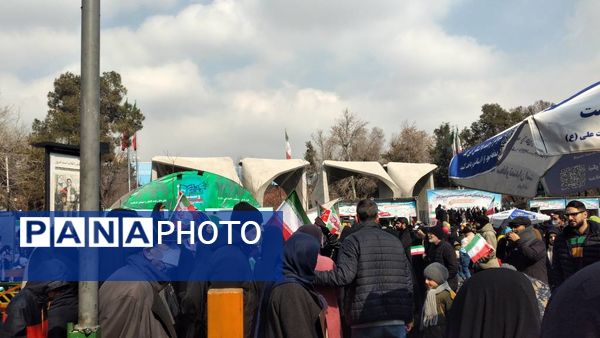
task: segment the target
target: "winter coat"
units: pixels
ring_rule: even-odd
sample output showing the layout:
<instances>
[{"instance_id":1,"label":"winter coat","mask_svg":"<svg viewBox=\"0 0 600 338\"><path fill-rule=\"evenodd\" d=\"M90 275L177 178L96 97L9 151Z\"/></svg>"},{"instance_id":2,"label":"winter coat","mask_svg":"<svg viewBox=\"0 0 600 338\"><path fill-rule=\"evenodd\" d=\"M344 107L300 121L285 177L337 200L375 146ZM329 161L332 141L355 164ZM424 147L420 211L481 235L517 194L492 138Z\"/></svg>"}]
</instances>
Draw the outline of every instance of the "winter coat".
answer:
<instances>
[{"instance_id":1,"label":"winter coat","mask_svg":"<svg viewBox=\"0 0 600 338\"><path fill-rule=\"evenodd\" d=\"M475 270L481 270L491 268L499 267L499 263L496 257L497 242L496 233L494 230L492 225L491 226L490 222L477 231L487 242L495 251L487 258L481 260L475 264Z\"/></svg>"},{"instance_id":2,"label":"winter coat","mask_svg":"<svg viewBox=\"0 0 600 338\"><path fill-rule=\"evenodd\" d=\"M446 290L436 295L436 300L438 317L438 321L436 325L423 328L423 338L443 338L445 334L446 326L446 317L450 310L453 301L453 297L449 291Z\"/></svg>"},{"instance_id":3,"label":"winter coat","mask_svg":"<svg viewBox=\"0 0 600 338\"><path fill-rule=\"evenodd\" d=\"M316 271L315 285L345 287L344 312L346 320L350 326L385 321L401 320L407 322L412 321L413 299L413 283L409 263L401 243L392 235L380 229L376 223L370 221L362 224L360 228L350 235L343 241L335 270L324 272Z\"/></svg>"},{"instance_id":4,"label":"winter coat","mask_svg":"<svg viewBox=\"0 0 600 338\"><path fill-rule=\"evenodd\" d=\"M558 234L554 244L553 259L553 265L552 278L555 288L561 284L568 278L584 267L592 264L600 260L600 224L594 221L588 220L588 228L584 234L585 238L583 245L583 254L581 258L574 258L571 253L571 246L568 241L580 235L577 230L569 226L565 227L562 233Z\"/></svg>"},{"instance_id":5,"label":"winter coat","mask_svg":"<svg viewBox=\"0 0 600 338\"><path fill-rule=\"evenodd\" d=\"M156 273L149 262L141 255L133 255L128 260L128 264L115 272L111 277L114 281L105 281L99 289L99 320L103 336L114 338L146 337L159 338L175 338L175 330L172 317L169 309L159 293L166 285L155 281L148 281L156 278L150 274ZM128 280L135 280L134 282L116 280Z\"/></svg>"},{"instance_id":6,"label":"winter coat","mask_svg":"<svg viewBox=\"0 0 600 338\"><path fill-rule=\"evenodd\" d=\"M45 308L46 302L45 290L47 283L41 282L29 282L11 301L8 306L5 320L0 331L0 337L35 338L43 338L47 337L47 333L48 323L46 319L47 315Z\"/></svg>"},{"instance_id":7,"label":"winter coat","mask_svg":"<svg viewBox=\"0 0 600 338\"><path fill-rule=\"evenodd\" d=\"M514 266L517 270L526 274L531 277L541 281L547 284L548 283L546 263L546 248L543 241L536 238L533 227L529 226L523 232L519 233L520 239L515 242L508 240L504 241L502 245L499 244L497 255L503 262Z\"/></svg>"}]
</instances>

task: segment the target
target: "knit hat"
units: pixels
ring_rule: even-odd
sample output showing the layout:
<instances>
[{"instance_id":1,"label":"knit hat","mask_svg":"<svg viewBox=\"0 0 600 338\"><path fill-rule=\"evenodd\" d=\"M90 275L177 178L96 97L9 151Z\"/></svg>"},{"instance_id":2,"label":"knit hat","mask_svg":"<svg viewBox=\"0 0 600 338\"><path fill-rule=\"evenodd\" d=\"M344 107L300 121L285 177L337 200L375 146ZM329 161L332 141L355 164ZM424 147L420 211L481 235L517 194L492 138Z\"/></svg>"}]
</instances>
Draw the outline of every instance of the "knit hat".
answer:
<instances>
[{"instance_id":1,"label":"knit hat","mask_svg":"<svg viewBox=\"0 0 600 338\"><path fill-rule=\"evenodd\" d=\"M425 268L424 272L424 276L428 279L435 281L439 285L444 283L448 280L449 273L446 267L438 262L435 262L430 264Z\"/></svg>"},{"instance_id":2,"label":"knit hat","mask_svg":"<svg viewBox=\"0 0 600 338\"><path fill-rule=\"evenodd\" d=\"M520 216L511 220L508 224L509 227L516 227L522 225L526 226L526 227L531 225L531 222L529 218Z\"/></svg>"},{"instance_id":3,"label":"knit hat","mask_svg":"<svg viewBox=\"0 0 600 338\"><path fill-rule=\"evenodd\" d=\"M437 225L429 228L429 232L437 237L438 239L443 240L447 236L442 226L441 225Z\"/></svg>"}]
</instances>

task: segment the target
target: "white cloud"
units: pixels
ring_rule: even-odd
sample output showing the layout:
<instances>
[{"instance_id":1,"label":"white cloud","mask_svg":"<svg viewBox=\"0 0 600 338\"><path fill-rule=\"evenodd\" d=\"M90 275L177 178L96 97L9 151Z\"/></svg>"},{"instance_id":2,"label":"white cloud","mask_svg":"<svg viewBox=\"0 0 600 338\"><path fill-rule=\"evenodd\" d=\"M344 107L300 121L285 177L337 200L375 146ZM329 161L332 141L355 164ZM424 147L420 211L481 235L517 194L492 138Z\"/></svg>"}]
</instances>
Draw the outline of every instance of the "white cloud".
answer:
<instances>
[{"instance_id":1,"label":"white cloud","mask_svg":"<svg viewBox=\"0 0 600 338\"><path fill-rule=\"evenodd\" d=\"M460 0L422 1L343 1L219 0L185 5L175 0L102 2L103 20L110 23L102 30L101 69L120 72L130 101L135 101L147 117L140 135L140 153L143 159L168 152L172 155L281 157L283 150L283 128L287 128L295 155L300 156L311 133L318 128L327 129L345 108L385 130L388 136L397 130L403 120L415 121L418 127L431 131L444 120L464 127L477 118L484 103L497 102L506 108L533 103L537 99L558 100L587 85L600 64L596 34L595 1L580 1L569 21L569 37L557 42L556 48L570 47L566 60L528 60L529 68L525 68L516 58L493 45L485 45L468 35L458 36L446 32L441 22ZM54 7L43 1L10 1L15 7L0 3L0 44L11 48L0 56L0 103L18 106L29 119L44 117L47 94L55 77L67 68L79 73L80 12L71 1L58 0Z\"/></svg>"}]
</instances>

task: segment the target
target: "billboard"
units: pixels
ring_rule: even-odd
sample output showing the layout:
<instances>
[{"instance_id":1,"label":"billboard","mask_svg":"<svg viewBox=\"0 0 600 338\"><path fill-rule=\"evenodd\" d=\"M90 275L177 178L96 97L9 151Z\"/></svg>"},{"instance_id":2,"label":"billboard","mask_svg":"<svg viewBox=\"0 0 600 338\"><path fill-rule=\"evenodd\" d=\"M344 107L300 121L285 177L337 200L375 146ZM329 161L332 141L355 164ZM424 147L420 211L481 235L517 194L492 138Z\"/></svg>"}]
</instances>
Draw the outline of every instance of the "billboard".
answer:
<instances>
[{"instance_id":1,"label":"billboard","mask_svg":"<svg viewBox=\"0 0 600 338\"><path fill-rule=\"evenodd\" d=\"M49 155L49 203L49 211L75 211L79 210L80 184L80 160L78 156L69 155L51 152Z\"/></svg>"},{"instance_id":2,"label":"billboard","mask_svg":"<svg viewBox=\"0 0 600 338\"><path fill-rule=\"evenodd\" d=\"M545 210L561 210L565 208L565 199L561 198L562 199L550 199L530 200L529 203L529 209L536 209L540 211Z\"/></svg>"},{"instance_id":3,"label":"billboard","mask_svg":"<svg viewBox=\"0 0 600 338\"><path fill-rule=\"evenodd\" d=\"M431 189L427 191L427 195L429 218L431 223L435 218L435 210L438 205L442 205L447 209L464 209L476 207L488 209L488 208L492 207L501 208L502 195L501 194L469 189L454 190L446 189Z\"/></svg>"},{"instance_id":4,"label":"billboard","mask_svg":"<svg viewBox=\"0 0 600 338\"><path fill-rule=\"evenodd\" d=\"M379 211L379 217L382 218L401 217L405 217L409 219L417 216L417 210L415 201L401 201L403 202L395 201L376 201ZM341 203L338 205L339 213L339 217L354 217L356 214L356 203L348 204L350 203Z\"/></svg>"}]
</instances>

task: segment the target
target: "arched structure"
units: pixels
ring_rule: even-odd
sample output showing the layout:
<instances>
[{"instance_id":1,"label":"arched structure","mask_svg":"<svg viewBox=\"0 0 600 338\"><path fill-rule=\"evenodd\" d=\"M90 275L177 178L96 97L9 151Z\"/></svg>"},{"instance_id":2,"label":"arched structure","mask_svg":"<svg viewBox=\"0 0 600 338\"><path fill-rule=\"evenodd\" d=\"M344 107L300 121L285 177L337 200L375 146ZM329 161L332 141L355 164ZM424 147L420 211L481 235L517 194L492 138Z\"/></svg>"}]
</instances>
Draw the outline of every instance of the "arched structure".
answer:
<instances>
[{"instance_id":1,"label":"arched structure","mask_svg":"<svg viewBox=\"0 0 600 338\"><path fill-rule=\"evenodd\" d=\"M415 197L417 202L417 209L419 212L419 218L424 220L428 218L427 213L428 208L427 199L427 189L434 189L433 172L438 166L434 164L424 163L409 163L391 162L386 165L387 172L390 176L399 187L403 197Z\"/></svg>"},{"instance_id":2,"label":"arched structure","mask_svg":"<svg viewBox=\"0 0 600 338\"><path fill-rule=\"evenodd\" d=\"M156 156L152 158L152 180L153 180L172 173L191 170L207 171L227 178L241 185L242 184L236 170L236 167L232 159L228 157L211 157L207 158L185 157Z\"/></svg>"},{"instance_id":3,"label":"arched structure","mask_svg":"<svg viewBox=\"0 0 600 338\"><path fill-rule=\"evenodd\" d=\"M274 182L283 189L288 194L295 190L302 203L304 208L307 209L307 195L306 168L309 164L307 161L299 159L282 160L272 159L243 158L240 162L242 169L242 182L244 187L250 191L259 203L263 204L265 190Z\"/></svg>"},{"instance_id":4,"label":"arched structure","mask_svg":"<svg viewBox=\"0 0 600 338\"><path fill-rule=\"evenodd\" d=\"M313 198L320 203L324 203L330 200L328 185L344 178L355 175L361 175L371 177L377 180L379 194L379 198L397 198L401 197L401 190L384 169L379 162L343 161L333 161L327 160L323 162L322 169L317 188L313 194Z\"/></svg>"}]
</instances>

